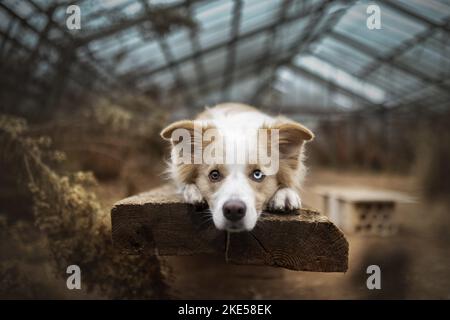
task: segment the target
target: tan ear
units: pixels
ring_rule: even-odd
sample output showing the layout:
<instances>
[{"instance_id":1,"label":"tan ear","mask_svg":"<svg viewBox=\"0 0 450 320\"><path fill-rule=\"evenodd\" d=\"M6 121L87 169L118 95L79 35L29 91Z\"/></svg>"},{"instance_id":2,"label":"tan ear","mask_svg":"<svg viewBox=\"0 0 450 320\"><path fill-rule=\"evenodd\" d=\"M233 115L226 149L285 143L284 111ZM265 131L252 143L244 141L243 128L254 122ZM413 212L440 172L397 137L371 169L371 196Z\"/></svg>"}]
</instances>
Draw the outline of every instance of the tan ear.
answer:
<instances>
[{"instance_id":1,"label":"tan ear","mask_svg":"<svg viewBox=\"0 0 450 320\"><path fill-rule=\"evenodd\" d=\"M162 130L160 134L163 139L168 140L170 141L172 137L172 133L177 129L184 129L188 130L192 132L194 129L194 122L190 120L183 120L172 123L168 126Z\"/></svg>"},{"instance_id":2,"label":"tan ear","mask_svg":"<svg viewBox=\"0 0 450 320\"><path fill-rule=\"evenodd\" d=\"M283 122L279 124L274 127L275 129L279 129L280 143L290 143L299 144L305 141L310 141L314 138L314 134L310 130L304 126L296 122L292 122Z\"/></svg>"},{"instance_id":3,"label":"tan ear","mask_svg":"<svg viewBox=\"0 0 450 320\"><path fill-rule=\"evenodd\" d=\"M296 160L300 154L303 145L305 141L309 141L314 138L314 134L308 129L302 125L296 122L292 121L288 119L279 119L278 121L268 126L269 129L277 129L278 133L279 141L278 139L279 146L279 150L281 159L291 159Z\"/></svg>"}]
</instances>

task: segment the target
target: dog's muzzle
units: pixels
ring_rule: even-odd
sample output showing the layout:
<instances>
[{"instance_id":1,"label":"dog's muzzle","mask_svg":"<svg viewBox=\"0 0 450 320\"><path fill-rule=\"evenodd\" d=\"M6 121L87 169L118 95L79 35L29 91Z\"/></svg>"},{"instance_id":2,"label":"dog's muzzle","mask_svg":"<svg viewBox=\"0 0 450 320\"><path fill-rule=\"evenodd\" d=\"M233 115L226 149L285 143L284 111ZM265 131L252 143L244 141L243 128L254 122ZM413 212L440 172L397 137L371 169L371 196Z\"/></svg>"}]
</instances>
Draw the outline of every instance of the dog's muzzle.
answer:
<instances>
[{"instance_id":1,"label":"dog's muzzle","mask_svg":"<svg viewBox=\"0 0 450 320\"><path fill-rule=\"evenodd\" d=\"M227 223L231 228L232 229L237 228L235 229L239 229L242 227L240 222L245 215L247 210L246 205L243 201L239 200L229 200L224 203L224 204L222 209L224 217L226 218L228 223Z\"/></svg>"}]
</instances>

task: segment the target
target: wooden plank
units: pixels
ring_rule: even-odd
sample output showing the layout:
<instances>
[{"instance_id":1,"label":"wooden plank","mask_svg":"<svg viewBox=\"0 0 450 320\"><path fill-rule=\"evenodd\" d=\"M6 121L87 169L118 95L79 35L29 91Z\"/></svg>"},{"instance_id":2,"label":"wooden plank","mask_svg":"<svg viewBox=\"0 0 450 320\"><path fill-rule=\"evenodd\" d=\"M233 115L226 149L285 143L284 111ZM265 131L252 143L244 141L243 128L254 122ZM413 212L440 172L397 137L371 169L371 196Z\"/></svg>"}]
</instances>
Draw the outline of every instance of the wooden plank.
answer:
<instances>
[{"instance_id":1,"label":"wooden plank","mask_svg":"<svg viewBox=\"0 0 450 320\"><path fill-rule=\"evenodd\" d=\"M115 247L127 254L189 255L202 254L222 254L227 261L237 264L277 266L293 270L328 272L346 272L348 265L348 243L342 232L325 217L311 209L302 209L294 213L279 214L263 213L255 229L250 232L232 233L217 230L212 223L205 207L197 207L184 203L171 186L167 185L117 202L111 210L113 243Z\"/></svg>"}]
</instances>

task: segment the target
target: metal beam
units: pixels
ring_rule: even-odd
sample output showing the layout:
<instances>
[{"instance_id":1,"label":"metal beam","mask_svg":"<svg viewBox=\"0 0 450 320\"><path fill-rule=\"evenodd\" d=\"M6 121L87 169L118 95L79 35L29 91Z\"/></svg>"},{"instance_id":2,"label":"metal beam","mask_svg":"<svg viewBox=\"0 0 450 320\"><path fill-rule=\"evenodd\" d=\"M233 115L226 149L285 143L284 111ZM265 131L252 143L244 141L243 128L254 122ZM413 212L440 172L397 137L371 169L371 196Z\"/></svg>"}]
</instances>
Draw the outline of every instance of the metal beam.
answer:
<instances>
[{"instance_id":1,"label":"metal beam","mask_svg":"<svg viewBox=\"0 0 450 320\"><path fill-rule=\"evenodd\" d=\"M199 89L203 84L208 82L207 78L207 74L202 60L201 59L201 54L194 59L194 65L196 77L197 85ZM191 47L192 52L201 52L201 47L197 29L189 29L189 35ZM189 0L186 8L188 15L192 17L193 13L192 6ZM199 92L200 95L203 92Z\"/></svg>"},{"instance_id":2,"label":"metal beam","mask_svg":"<svg viewBox=\"0 0 450 320\"><path fill-rule=\"evenodd\" d=\"M390 88L390 83L384 78L380 79L384 84L379 84L371 82L373 84L380 87L383 90L393 96L393 99L383 103L385 106L389 103L390 107L386 107L390 110L396 107L398 103L402 103L402 99L398 95L402 96L407 93L410 89L406 88L405 92L399 92ZM338 69L341 69L341 66L336 63L337 62L331 60L331 59L324 56L316 53L315 56L320 59ZM425 84L424 86L416 90L414 93L417 93L425 90L434 85L432 84ZM358 77L358 75L351 73L346 70L342 69L343 71L347 72L353 76Z\"/></svg>"},{"instance_id":3,"label":"metal beam","mask_svg":"<svg viewBox=\"0 0 450 320\"><path fill-rule=\"evenodd\" d=\"M279 19L278 19L280 23L276 25L270 30L267 38L266 49L262 60L263 62L273 60L273 49L279 28L283 25L284 21L285 21L287 12L292 3L292 0L284 0L281 6L279 15ZM261 79L256 91L252 96L252 100L255 100L255 97L262 88L258 88L263 86L265 80ZM274 73L273 70L269 80L271 81L273 80Z\"/></svg>"},{"instance_id":4,"label":"metal beam","mask_svg":"<svg viewBox=\"0 0 450 320\"><path fill-rule=\"evenodd\" d=\"M148 12L143 13L127 20L121 21L120 23L114 24L102 29L94 31L87 35L82 38L77 38L77 46L82 46L94 41L109 37L119 32L123 32L129 29L137 26L143 23L148 22L151 17ZM167 11L176 10L185 7L188 3L185 1L173 5L162 7L158 10L169 10ZM190 4L205 1L207 0L189 0Z\"/></svg>"},{"instance_id":5,"label":"metal beam","mask_svg":"<svg viewBox=\"0 0 450 320\"><path fill-rule=\"evenodd\" d=\"M387 55L380 57L366 67L360 72L359 77L365 78L380 67L384 63L389 63L409 50L426 40L436 32L436 28L432 26L410 39L403 42L395 48L390 51Z\"/></svg>"},{"instance_id":6,"label":"metal beam","mask_svg":"<svg viewBox=\"0 0 450 320\"><path fill-rule=\"evenodd\" d=\"M38 58L48 63L49 66L52 67L54 72L56 73L58 69L58 62L52 62L47 55L42 54L38 51L19 41L18 39L10 37L9 35L1 33L5 37L6 37L17 46L24 50L31 55L36 52ZM11 9L2 3L0 3L0 7L5 11L12 17L11 21L19 21L20 25L24 27L33 33L39 36L41 32L33 26L25 19L21 17L15 12ZM88 90L92 90L92 86L86 85L85 81L69 73L66 76L76 83ZM41 41L46 44L52 48L56 49L61 55L64 49L60 44L53 43L46 37L42 37ZM49 86L46 90L41 91L43 95L47 96L49 91L52 87L48 83L47 79L35 79L35 82L45 86L45 85ZM103 88L98 87L99 92L104 92L106 96L109 96L109 91L102 80L99 83ZM95 71L85 64L79 63L81 68L94 73Z\"/></svg>"},{"instance_id":7,"label":"metal beam","mask_svg":"<svg viewBox=\"0 0 450 320\"><path fill-rule=\"evenodd\" d=\"M269 31L269 36L268 34L267 40L266 47L264 51L264 55L263 60L267 60L271 59L272 54L275 40L277 38L277 34L280 27L284 25L284 21L286 20L287 12L292 4L294 0L283 0L283 2L281 5L278 21L279 21L279 23L274 25Z\"/></svg>"},{"instance_id":8,"label":"metal beam","mask_svg":"<svg viewBox=\"0 0 450 320\"><path fill-rule=\"evenodd\" d=\"M41 10L43 11L41 13L45 14L47 20L43 29L40 31L38 36L38 40L29 57L27 63L30 67L31 68L38 56L42 46L44 39L46 39L53 25L53 17L55 13L56 9L56 7L50 7L48 11ZM28 0L28 3L32 5L36 9L38 8L32 0Z\"/></svg>"},{"instance_id":9,"label":"metal beam","mask_svg":"<svg viewBox=\"0 0 450 320\"><path fill-rule=\"evenodd\" d=\"M37 29L32 25L24 18L23 18L6 5L0 1L0 7L15 19L17 19L22 25L35 34L39 36L41 31ZM43 37L41 42L44 42L52 48L56 49L60 54L66 50L66 47L59 43L52 42L48 37ZM84 63L80 61L77 61L80 67L84 69L88 72L98 76L100 75L94 66ZM101 81L102 85L108 83L109 79L100 77L104 81Z\"/></svg>"},{"instance_id":10,"label":"metal beam","mask_svg":"<svg viewBox=\"0 0 450 320\"><path fill-rule=\"evenodd\" d=\"M296 73L302 76L306 76L324 85L342 93L363 103L369 105L376 107L382 107L382 104L377 104L364 97L359 95L352 91L340 86L334 82L327 80L316 74L302 67L297 65L292 64L288 67Z\"/></svg>"},{"instance_id":11,"label":"metal beam","mask_svg":"<svg viewBox=\"0 0 450 320\"><path fill-rule=\"evenodd\" d=\"M223 78L222 100L227 100L227 90L230 84L233 80L236 56L237 44L236 40L239 34L243 4L243 0L234 0L233 17L230 23L231 23L230 39L232 40L232 44L228 48L227 60L226 61Z\"/></svg>"},{"instance_id":12,"label":"metal beam","mask_svg":"<svg viewBox=\"0 0 450 320\"><path fill-rule=\"evenodd\" d=\"M227 89L235 83L233 82L228 82L224 88L223 82L217 81L222 79L223 75L222 71L209 75L208 79L208 83L202 84L200 88L197 89L204 93L202 95L207 95L215 91L220 90L222 91ZM241 67L235 70L235 78L242 80L243 78L255 73L258 69L258 65L253 63L256 61L253 59Z\"/></svg>"},{"instance_id":13,"label":"metal beam","mask_svg":"<svg viewBox=\"0 0 450 320\"><path fill-rule=\"evenodd\" d=\"M357 78L359 78L357 74L353 72L350 72L342 67L340 64L333 59L325 56L324 55L319 53L305 52L305 54L308 53L315 56L317 58L336 68L348 73L349 74ZM374 84L376 86L380 86L383 90L388 92L391 93L395 93L395 92L389 89L390 84L384 79L380 79L383 83L382 85Z\"/></svg>"},{"instance_id":14,"label":"metal beam","mask_svg":"<svg viewBox=\"0 0 450 320\"><path fill-rule=\"evenodd\" d=\"M174 66L171 69L171 73L173 77L175 86L178 89L186 87L186 85L184 81L180 71L178 67L173 64L174 58L169 46L166 40L161 38L158 42L165 58L168 65L169 64ZM187 94L187 98L188 102L192 102L193 100L191 96Z\"/></svg>"},{"instance_id":15,"label":"metal beam","mask_svg":"<svg viewBox=\"0 0 450 320\"><path fill-rule=\"evenodd\" d=\"M167 41L162 37L158 37L157 41L160 48L166 61L166 64L173 64L174 58L172 51ZM186 84L181 73L178 66L171 67L171 73L174 81L175 87L177 89L186 87ZM152 13L148 4L145 0L140 0L141 3L148 15L151 17ZM193 100L191 95L186 92L185 96L189 104L192 104Z\"/></svg>"},{"instance_id":16,"label":"metal beam","mask_svg":"<svg viewBox=\"0 0 450 320\"><path fill-rule=\"evenodd\" d=\"M62 4L50 6L47 10L41 7L41 5L36 3L35 0L27 0L30 5L36 10L40 13L46 15L48 20L46 27L53 27L57 30L62 34L64 38L68 39L71 41L75 41L74 36L66 30L65 26L62 26L57 22L53 19L53 12ZM104 66L94 55L90 49L86 47L85 50L90 60L88 63L91 67L95 69L100 66L101 70L95 72L102 72L106 74L108 79L115 78L113 74L109 71L113 68L108 65ZM124 85L119 83L120 87Z\"/></svg>"},{"instance_id":17,"label":"metal beam","mask_svg":"<svg viewBox=\"0 0 450 320\"><path fill-rule=\"evenodd\" d=\"M450 85L444 83L443 79L437 79L431 78L427 75L418 70L409 67L403 63L399 61L390 61L386 64L396 69L406 73L426 83L428 82L434 85L447 92L450 90ZM350 47L365 54L366 55L376 59L381 58L373 52L373 49L364 44L349 37L341 33L333 32L328 33L328 37L329 36L345 45Z\"/></svg>"},{"instance_id":18,"label":"metal beam","mask_svg":"<svg viewBox=\"0 0 450 320\"><path fill-rule=\"evenodd\" d=\"M6 49L7 42L12 40L17 41L17 40L11 37L10 34L14 27L15 23L15 22L12 18L8 23L8 25L5 31L4 31L0 29L0 35L2 36L2 40L0 46L0 55L2 59L6 57L8 53ZM15 46L11 45L10 45L9 52ZM16 43L13 44L16 45Z\"/></svg>"},{"instance_id":19,"label":"metal beam","mask_svg":"<svg viewBox=\"0 0 450 320\"><path fill-rule=\"evenodd\" d=\"M197 58L201 55L205 55L213 53L222 50L235 42L237 43L243 41L245 41L253 37L269 31L275 27L280 22L276 21L275 22L260 28L249 31L241 35L234 40L230 40L218 43L214 45L207 48L200 52L195 52L174 62L176 64L182 64ZM157 73L166 71L173 66L167 65L161 66L153 69L141 71L144 65L142 65L124 75L124 78L130 81L134 81L140 78L145 77L151 76ZM304 10L304 11L286 18L283 24L286 24L298 20L307 16L310 14L310 10ZM315 7L312 4L311 7Z\"/></svg>"},{"instance_id":20,"label":"metal beam","mask_svg":"<svg viewBox=\"0 0 450 320\"><path fill-rule=\"evenodd\" d=\"M139 43L136 43L125 50L121 50L129 54L136 50L140 50L140 49L148 44L147 42L143 42ZM109 46L106 44L96 51L93 52L97 54L97 51L105 52L111 49L112 48L117 48L121 45L114 44ZM126 73L132 74L134 71L138 71L138 72L143 70L146 65L147 67L149 60L145 60L141 65L134 69ZM197 32L192 32L196 29L194 28L189 28L191 32L189 33L193 34L198 40ZM197 52L201 50L201 46L199 44L198 46L199 50L193 50L193 52ZM201 53L200 51L200 56L196 57L197 58L193 60L200 60ZM185 0L187 1L186 7L189 8L189 0ZM258 16L256 16L252 18L257 18L260 16L256 15ZM261 14L265 16L266 13ZM212 1L216 1L218 0L214 0ZM198 41L195 42L199 43ZM191 16L191 14L188 15Z\"/></svg>"},{"instance_id":21,"label":"metal beam","mask_svg":"<svg viewBox=\"0 0 450 320\"><path fill-rule=\"evenodd\" d=\"M315 33L314 31L324 17L327 9L333 2L325 0L323 1L315 8L311 12L314 16L310 18L305 30L288 50L288 55L276 63L274 68L273 68L270 76L262 81L253 94L252 100L257 104L261 99L262 94L267 86L269 86L275 79L278 68L284 65L290 64L295 57L303 51L308 50L312 43L320 39L325 34L329 32L339 20L345 12L345 10L335 12L331 18L329 18L327 23L320 32Z\"/></svg>"},{"instance_id":22,"label":"metal beam","mask_svg":"<svg viewBox=\"0 0 450 320\"><path fill-rule=\"evenodd\" d=\"M407 8L391 0L380 0L383 4L391 9L396 11L402 15L411 18L428 25L430 27L441 30L448 33L450 32L450 28L447 23L441 24L436 22Z\"/></svg>"}]
</instances>

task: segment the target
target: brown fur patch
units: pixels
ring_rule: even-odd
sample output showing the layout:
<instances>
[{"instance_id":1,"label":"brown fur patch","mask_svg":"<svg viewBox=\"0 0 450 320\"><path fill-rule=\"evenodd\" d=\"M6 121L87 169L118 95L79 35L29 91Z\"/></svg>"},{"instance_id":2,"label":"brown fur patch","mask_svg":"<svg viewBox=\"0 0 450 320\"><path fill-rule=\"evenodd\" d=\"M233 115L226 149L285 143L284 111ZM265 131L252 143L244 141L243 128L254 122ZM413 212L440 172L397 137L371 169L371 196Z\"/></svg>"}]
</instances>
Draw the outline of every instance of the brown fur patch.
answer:
<instances>
[{"instance_id":1,"label":"brown fur patch","mask_svg":"<svg viewBox=\"0 0 450 320\"><path fill-rule=\"evenodd\" d=\"M267 176L260 182L255 181L249 177L255 169L261 169L264 173L264 168L259 164L249 164L246 168L246 172L249 184L254 191L255 199L255 205L258 212L262 211L278 189L285 187L298 189L304 174L303 157L303 151L305 142L314 139L314 134L304 126L288 119L278 117L275 123L262 126L262 129L268 129L268 142L270 145L272 129L279 129L279 169L277 173L273 175ZM220 187L228 174L227 166L221 164L209 165L204 163L200 164L179 164L173 169L179 182L187 184L195 183L199 189L202 195L208 203L211 203L214 195ZM176 129L181 128L189 130L191 136L192 146L191 152L201 146L203 152L211 141L207 141L203 140L205 131L209 129L215 129L207 120L213 116L210 110L207 109L196 118L203 121L193 120L184 120L176 122L170 125L161 132L161 136L167 140L171 140L173 146L176 145L171 139L172 132ZM256 109L249 106L237 104L222 104L213 108L222 110L226 115L243 112L261 112ZM220 181L214 182L209 179L209 173L215 169L220 171L224 178ZM201 140L192 139L195 135L196 130L201 130ZM271 146L269 145L265 148L272 154ZM202 124L201 126L195 126L195 121Z\"/></svg>"},{"instance_id":2,"label":"brown fur patch","mask_svg":"<svg viewBox=\"0 0 450 320\"><path fill-rule=\"evenodd\" d=\"M302 169L302 155L305 141L309 141L314 138L314 134L309 129L298 123L280 118L275 124L266 125L262 127L269 130L269 136L271 135L273 129L279 129L279 170L277 174L278 183L280 187L296 187L301 182L297 181L299 178L298 172ZM268 138L268 143L270 143L272 139Z\"/></svg>"},{"instance_id":3,"label":"brown fur patch","mask_svg":"<svg viewBox=\"0 0 450 320\"><path fill-rule=\"evenodd\" d=\"M220 187L222 183L228 176L228 170L226 165L220 165L201 165L197 166L198 174L195 180L195 183L205 199L209 203L211 203L214 194ZM255 196L255 207L258 212L261 212L266 207L268 202L279 187L278 181L275 175L265 177L263 181L257 182L251 179L250 176L254 170L262 168L258 164L246 165L246 173L250 187L253 189ZM217 182L213 182L207 177L212 170L218 170L223 175L223 179Z\"/></svg>"},{"instance_id":4,"label":"brown fur patch","mask_svg":"<svg viewBox=\"0 0 450 320\"><path fill-rule=\"evenodd\" d=\"M211 129L216 129L211 123L188 120L181 120L171 124L161 131L161 136L166 140L170 140L173 148L179 144L177 143L182 143L182 139L179 141L172 140L172 133L178 129L184 129L189 131L190 141L191 163L185 164L184 163L175 165L176 175L180 182L185 183L194 183L198 175L198 165L194 163L196 151L203 155L203 150L213 141L207 141L203 139L205 131ZM172 154L172 157L177 157L180 155Z\"/></svg>"}]
</instances>

